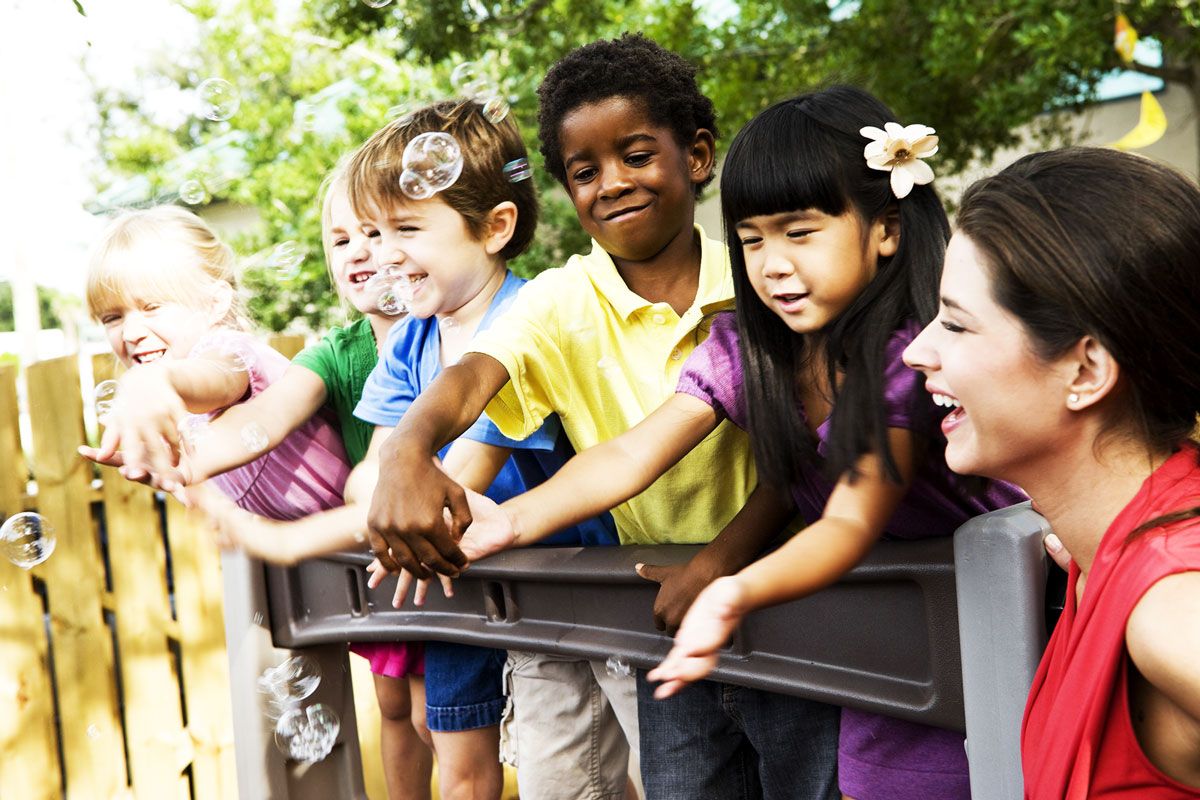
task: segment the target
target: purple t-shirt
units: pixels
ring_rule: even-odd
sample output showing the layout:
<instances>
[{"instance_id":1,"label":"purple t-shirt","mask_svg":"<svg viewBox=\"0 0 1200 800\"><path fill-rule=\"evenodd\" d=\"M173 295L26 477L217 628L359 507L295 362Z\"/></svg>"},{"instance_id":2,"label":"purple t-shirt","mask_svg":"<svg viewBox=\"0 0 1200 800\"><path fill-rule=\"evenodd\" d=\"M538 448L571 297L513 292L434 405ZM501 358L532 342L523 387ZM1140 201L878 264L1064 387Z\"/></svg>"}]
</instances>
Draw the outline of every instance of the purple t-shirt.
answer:
<instances>
[{"instance_id":1,"label":"purple t-shirt","mask_svg":"<svg viewBox=\"0 0 1200 800\"><path fill-rule=\"evenodd\" d=\"M924 800L928 798L969 800L970 795L963 735L954 732L851 709L843 709L839 749L839 782L842 793L860 800ZM950 535L970 517L1026 500L1024 494L1010 485L993 482L982 496L972 496L941 458L932 458L920 467L911 487L885 527L884 538L908 540ZM716 315L708 339L695 349L682 369L676 391L698 397L744 430L747 426L744 380L734 313ZM944 452L945 441L940 430L941 413L924 388L923 376L903 364L902 352L920 330L914 322L895 332L885 348L884 393L887 426L918 432L936 452ZM802 518L811 523L819 519L835 486L816 467L808 468L790 489ZM829 418L817 428L818 454L828 454Z\"/></svg>"},{"instance_id":2,"label":"purple t-shirt","mask_svg":"<svg viewBox=\"0 0 1200 800\"><path fill-rule=\"evenodd\" d=\"M342 493L350 468L338 430L320 414L316 414L290 434L273 449L253 461L210 479L218 489L245 510L276 520L294 520L325 510L343 505ZM248 334L231 330L219 330L204 336L192 349L190 357L214 349L226 354L234 354L246 366L250 380L250 390L245 399L256 395L283 375L290 363L283 355ZM250 442L253 438L253 431L244 434ZM218 411L208 414L209 419L219 415Z\"/></svg>"}]
</instances>

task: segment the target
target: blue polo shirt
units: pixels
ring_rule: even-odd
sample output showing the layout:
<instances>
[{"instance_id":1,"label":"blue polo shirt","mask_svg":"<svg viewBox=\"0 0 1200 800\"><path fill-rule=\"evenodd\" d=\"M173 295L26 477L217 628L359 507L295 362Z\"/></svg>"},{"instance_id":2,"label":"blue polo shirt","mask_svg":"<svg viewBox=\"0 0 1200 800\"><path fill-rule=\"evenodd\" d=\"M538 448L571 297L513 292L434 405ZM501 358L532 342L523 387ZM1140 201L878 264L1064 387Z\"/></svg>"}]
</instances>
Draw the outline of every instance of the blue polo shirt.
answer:
<instances>
[{"instance_id":1,"label":"blue polo shirt","mask_svg":"<svg viewBox=\"0 0 1200 800\"><path fill-rule=\"evenodd\" d=\"M440 333L436 318L420 319L409 316L397 322L389 333L378 362L367 379L361 398L354 411L356 417L374 425L395 427L419 394L425 390L440 373ZM557 416L551 415L540 428L527 438L519 441L504 436L486 416L482 416L461 436L470 440L513 449L512 454L485 494L498 504L525 492L543 482L575 454L562 429ZM541 545L610 545L618 543L615 524L607 512L542 540ZM486 330L510 305L525 280L508 272L479 325L478 331ZM438 454L445 456L448 446Z\"/></svg>"}]
</instances>

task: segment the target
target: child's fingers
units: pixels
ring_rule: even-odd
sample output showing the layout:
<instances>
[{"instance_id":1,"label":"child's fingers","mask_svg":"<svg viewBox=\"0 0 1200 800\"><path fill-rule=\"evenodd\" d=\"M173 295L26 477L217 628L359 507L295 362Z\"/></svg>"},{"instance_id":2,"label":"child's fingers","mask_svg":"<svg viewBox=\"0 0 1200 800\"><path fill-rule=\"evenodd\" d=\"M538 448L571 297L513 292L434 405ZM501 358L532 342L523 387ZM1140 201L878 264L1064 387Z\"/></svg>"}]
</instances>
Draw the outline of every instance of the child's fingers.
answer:
<instances>
[{"instance_id":1,"label":"child's fingers","mask_svg":"<svg viewBox=\"0 0 1200 800\"><path fill-rule=\"evenodd\" d=\"M668 567L640 563L635 565L635 570L640 577L661 584L670 573Z\"/></svg>"},{"instance_id":2,"label":"child's fingers","mask_svg":"<svg viewBox=\"0 0 1200 800\"><path fill-rule=\"evenodd\" d=\"M414 579L412 573L406 570L400 570L398 577L397 587L393 599L393 608L399 608L402 606Z\"/></svg>"},{"instance_id":3,"label":"child's fingers","mask_svg":"<svg viewBox=\"0 0 1200 800\"><path fill-rule=\"evenodd\" d=\"M430 579L423 579L417 581L414 593L413 605L419 607L424 606L430 583Z\"/></svg>"},{"instance_id":4,"label":"child's fingers","mask_svg":"<svg viewBox=\"0 0 1200 800\"><path fill-rule=\"evenodd\" d=\"M453 583L453 579L447 575L438 574L438 578L441 584L444 596L449 599L454 596Z\"/></svg>"}]
</instances>

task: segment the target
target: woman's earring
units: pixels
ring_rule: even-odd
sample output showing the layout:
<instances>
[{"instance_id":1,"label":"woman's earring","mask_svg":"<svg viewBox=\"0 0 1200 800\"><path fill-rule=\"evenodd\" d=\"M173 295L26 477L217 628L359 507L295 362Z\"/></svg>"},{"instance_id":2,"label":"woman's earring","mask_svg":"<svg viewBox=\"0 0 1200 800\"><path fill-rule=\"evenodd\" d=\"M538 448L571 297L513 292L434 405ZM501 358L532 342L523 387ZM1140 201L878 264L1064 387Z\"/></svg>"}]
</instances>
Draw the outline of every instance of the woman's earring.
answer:
<instances>
[{"instance_id":1,"label":"woman's earring","mask_svg":"<svg viewBox=\"0 0 1200 800\"><path fill-rule=\"evenodd\" d=\"M1072 404L1079 402L1080 398L1079 394L1075 393L1070 393L1068 396L1068 402Z\"/></svg>"}]
</instances>

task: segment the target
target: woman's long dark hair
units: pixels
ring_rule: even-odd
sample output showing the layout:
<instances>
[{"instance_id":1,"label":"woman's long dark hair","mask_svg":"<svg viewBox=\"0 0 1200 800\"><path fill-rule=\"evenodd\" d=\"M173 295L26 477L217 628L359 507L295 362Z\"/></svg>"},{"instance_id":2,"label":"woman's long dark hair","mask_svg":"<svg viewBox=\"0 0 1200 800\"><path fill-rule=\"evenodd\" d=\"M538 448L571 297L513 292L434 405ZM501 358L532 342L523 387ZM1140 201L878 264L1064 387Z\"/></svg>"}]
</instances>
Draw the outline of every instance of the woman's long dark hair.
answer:
<instances>
[{"instance_id":1,"label":"woman's long dark hair","mask_svg":"<svg viewBox=\"0 0 1200 800\"><path fill-rule=\"evenodd\" d=\"M1169 168L1142 157L1102 148L1071 148L1025 156L995 176L976 182L965 192L957 224L979 250L990 275L994 300L1019 320L1040 359L1052 361L1089 335L1095 337L1119 364L1121 377L1106 422L1106 435L1131 436L1154 455L1173 451L1191 438L1200 409L1200 190L1192 180ZM1200 515L1200 508L1174 510L1140 527L1135 533Z\"/></svg>"},{"instance_id":2,"label":"woman's long dark hair","mask_svg":"<svg viewBox=\"0 0 1200 800\"><path fill-rule=\"evenodd\" d=\"M855 473L855 463L867 452L881 455L890 479L900 479L888 442L883 383L885 349L894 332L910 321L925 324L933 318L949 227L944 210L932 186L915 186L908 196L897 201L890 187L890 173L868 168L862 152L869 140L858 132L865 126L881 127L896 116L872 94L850 86L836 86L775 104L754 118L734 139L724 166L720 186L724 227L732 262L749 431L760 478L765 483L784 487L798 479L805 465L820 465L831 478ZM798 335L759 300L749 279L736 225L747 218L813 208L834 217L852 209L865 227L890 213L898 213L900 236L896 255L880 260L875 278L839 317L817 334ZM799 397L797 377L815 347L824 347L834 408L824 464L818 455L815 440L797 412Z\"/></svg>"}]
</instances>

